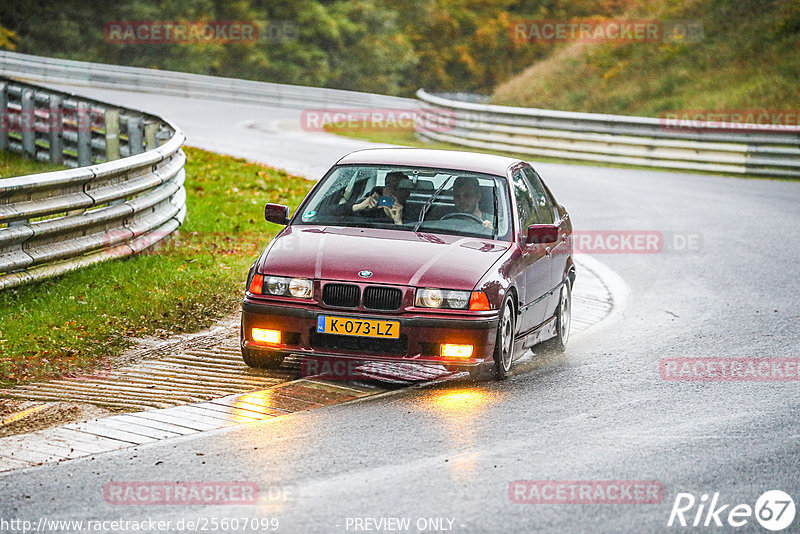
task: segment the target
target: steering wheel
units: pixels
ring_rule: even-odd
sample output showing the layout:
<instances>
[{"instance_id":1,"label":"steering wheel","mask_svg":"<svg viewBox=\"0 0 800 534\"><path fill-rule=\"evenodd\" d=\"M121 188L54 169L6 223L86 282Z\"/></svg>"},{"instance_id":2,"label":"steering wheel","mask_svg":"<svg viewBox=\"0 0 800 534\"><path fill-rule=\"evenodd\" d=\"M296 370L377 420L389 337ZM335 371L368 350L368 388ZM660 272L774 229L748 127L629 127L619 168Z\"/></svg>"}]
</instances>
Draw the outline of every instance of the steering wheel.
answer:
<instances>
[{"instance_id":1,"label":"steering wheel","mask_svg":"<svg viewBox=\"0 0 800 534\"><path fill-rule=\"evenodd\" d=\"M483 220L476 215L464 212L453 212L443 215L440 220L446 220L452 218L460 218L464 219L471 220L479 224L483 224Z\"/></svg>"}]
</instances>

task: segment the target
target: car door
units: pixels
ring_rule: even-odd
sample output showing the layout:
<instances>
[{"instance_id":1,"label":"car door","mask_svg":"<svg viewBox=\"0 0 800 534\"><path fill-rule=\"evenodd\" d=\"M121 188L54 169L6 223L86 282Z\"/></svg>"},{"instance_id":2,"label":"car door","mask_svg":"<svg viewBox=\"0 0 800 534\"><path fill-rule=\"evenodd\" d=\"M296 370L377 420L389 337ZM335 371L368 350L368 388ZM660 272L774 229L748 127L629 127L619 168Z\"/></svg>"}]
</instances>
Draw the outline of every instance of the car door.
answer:
<instances>
[{"instance_id":1,"label":"car door","mask_svg":"<svg viewBox=\"0 0 800 534\"><path fill-rule=\"evenodd\" d=\"M534 204L537 211L537 224L554 224L559 225L558 240L555 244L545 247L546 262L550 267L550 294L546 300L543 320L552 316L555 312L560 294L558 290L563 278L569 258L566 225L561 225L556 204L547 190L538 174L530 167L525 166L523 171L531 187Z\"/></svg>"},{"instance_id":2,"label":"car door","mask_svg":"<svg viewBox=\"0 0 800 534\"><path fill-rule=\"evenodd\" d=\"M524 271L524 292L520 287L520 299L521 305L518 331L522 333L528 332L544 321L547 304L547 295L551 288L551 270L544 246L526 243L527 235L527 230L530 224L536 223L539 217L531 187L526 178L522 166L512 169L511 175L512 185L516 202L518 227L516 239L521 250L521 264Z\"/></svg>"}]
</instances>

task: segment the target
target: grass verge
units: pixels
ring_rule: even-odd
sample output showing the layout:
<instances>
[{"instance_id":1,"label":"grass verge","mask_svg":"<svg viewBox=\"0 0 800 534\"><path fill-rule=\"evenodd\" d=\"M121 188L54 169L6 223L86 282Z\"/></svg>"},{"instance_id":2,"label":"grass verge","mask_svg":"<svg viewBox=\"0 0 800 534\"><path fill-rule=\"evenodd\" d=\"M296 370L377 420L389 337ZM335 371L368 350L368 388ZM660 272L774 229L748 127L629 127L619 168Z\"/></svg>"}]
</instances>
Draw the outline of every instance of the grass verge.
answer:
<instances>
[{"instance_id":1,"label":"grass verge","mask_svg":"<svg viewBox=\"0 0 800 534\"><path fill-rule=\"evenodd\" d=\"M67 167L31 160L26 158L19 154L4 151L0 151L0 179L52 171L62 170Z\"/></svg>"},{"instance_id":2,"label":"grass verge","mask_svg":"<svg viewBox=\"0 0 800 534\"><path fill-rule=\"evenodd\" d=\"M621 20L662 21L666 30L676 22L689 24L689 31L683 39L680 32L659 42L626 39L589 42L568 42L554 47L548 56L532 64L527 70L503 83L495 89L491 102L497 104L565 110L658 117L669 111L694 111L691 115L725 112L746 115L751 112L769 111L776 114L775 124L797 125L797 97L800 78L800 56L797 52L797 44L800 39L800 4L795 0L771 0L755 3L730 0L701 1L689 0L653 0L648 2L619 3Z\"/></svg>"},{"instance_id":3,"label":"grass verge","mask_svg":"<svg viewBox=\"0 0 800 534\"><path fill-rule=\"evenodd\" d=\"M263 220L263 204L269 201L296 207L313 184L307 180L242 160L187 147L186 180L188 215L181 229L148 252L122 260L103 263L50 280L4 291L0 295L0 386L27 380L75 375L112 365L114 358L141 336L166 336L201 330L222 316L234 312L242 297L247 270L279 227Z\"/></svg>"}]
</instances>

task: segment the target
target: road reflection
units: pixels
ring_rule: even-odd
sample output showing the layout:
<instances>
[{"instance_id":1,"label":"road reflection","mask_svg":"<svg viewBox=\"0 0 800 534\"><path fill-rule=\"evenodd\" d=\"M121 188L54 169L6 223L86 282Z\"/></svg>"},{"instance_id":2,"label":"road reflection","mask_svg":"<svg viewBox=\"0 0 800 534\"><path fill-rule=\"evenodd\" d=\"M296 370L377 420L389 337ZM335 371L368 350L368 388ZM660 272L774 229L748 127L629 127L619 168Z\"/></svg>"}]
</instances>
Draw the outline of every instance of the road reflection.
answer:
<instances>
[{"instance_id":1,"label":"road reflection","mask_svg":"<svg viewBox=\"0 0 800 534\"><path fill-rule=\"evenodd\" d=\"M428 398L428 402L439 411L440 415L444 416L460 418L469 417L489 401L487 392L481 389L463 388L458 389L448 389L434 390Z\"/></svg>"},{"instance_id":2,"label":"road reflection","mask_svg":"<svg viewBox=\"0 0 800 534\"><path fill-rule=\"evenodd\" d=\"M486 390L473 387L468 388L446 389L433 390L426 397L423 404L425 411L434 415L440 420L440 427L445 431L450 442L449 450L453 451L453 455L448 457L447 462L451 478L457 481L463 482L474 479L474 473L477 463L478 454L472 451L475 445L476 437L476 421L489 405L491 398Z\"/></svg>"},{"instance_id":3,"label":"road reflection","mask_svg":"<svg viewBox=\"0 0 800 534\"><path fill-rule=\"evenodd\" d=\"M298 395L292 395L291 390L287 388L263 389L262 390L254 391L240 395L231 401L231 406L264 414L268 416L279 416L308 409L311 407L319 406L323 404L322 400L315 399L316 402L307 399L295 398ZM236 421L245 422L241 419Z\"/></svg>"},{"instance_id":4,"label":"road reflection","mask_svg":"<svg viewBox=\"0 0 800 534\"><path fill-rule=\"evenodd\" d=\"M238 397L230 403L233 407L245 410L252 410L265 413L271 413L266 408L274 406L270 390L262 390L244 394ZM246 411L241 413L232 413L232 419L240 424L253 421L244 415L251 413Z\"/></svg>"},{"instance_id":5,"label":"road reflection","mask_svg":"<svg viewBox=\"0 0 800 534\"><path fill-rule=\"evenodd\" d=\"M245 462L250 465L250 480L255 480L259 487L259 498L255 508L259 522L258 527L248 531L274 531L276 527L273 523L289 505L297 504L298 498L296 485L282 482L291 479L292 473L286 469L304 455L302 444L306 443L300 435L306 431L294 423L294 419L277 419L267 416L263 421L281 423L279 435L270 430L245 434L246 439L240 441L239 445L248 451ZM286 409L283 405L292 400L280 396L270 389L247 392L238 396L229 404L236 408L274 415L284 415L279 409ZM241 416L233 415L234 420L244 422L253 422Z\"/></svg>"}]
</instances>

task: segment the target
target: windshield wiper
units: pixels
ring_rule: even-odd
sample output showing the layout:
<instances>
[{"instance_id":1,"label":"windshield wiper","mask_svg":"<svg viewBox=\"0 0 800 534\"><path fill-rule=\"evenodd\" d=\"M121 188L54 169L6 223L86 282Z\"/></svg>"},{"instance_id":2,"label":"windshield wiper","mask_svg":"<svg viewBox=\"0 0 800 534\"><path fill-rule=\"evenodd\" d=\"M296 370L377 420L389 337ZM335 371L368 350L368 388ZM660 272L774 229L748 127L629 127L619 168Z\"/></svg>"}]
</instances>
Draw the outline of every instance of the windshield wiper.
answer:
<instances>
[{"instance_id":1,"label":"windshield wiper","mask_svg":"<svg viewBox=\"0 0 800 534\"><path fill-rule=\"evenodd\" d=\"M413 230L413 232L417 232L423 222L428 210L437 197L447 184L453 175L448 175L448 176L439 187L426 202L424 206L422 207L418 221Z\"/></svg>"}]
</instances>

